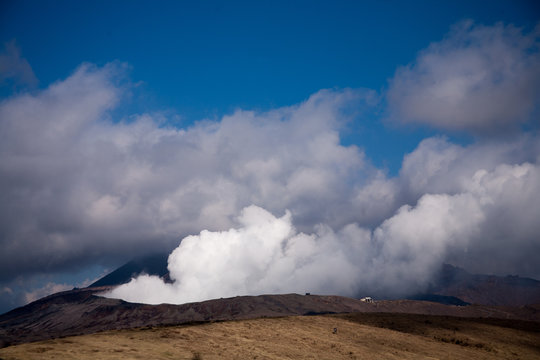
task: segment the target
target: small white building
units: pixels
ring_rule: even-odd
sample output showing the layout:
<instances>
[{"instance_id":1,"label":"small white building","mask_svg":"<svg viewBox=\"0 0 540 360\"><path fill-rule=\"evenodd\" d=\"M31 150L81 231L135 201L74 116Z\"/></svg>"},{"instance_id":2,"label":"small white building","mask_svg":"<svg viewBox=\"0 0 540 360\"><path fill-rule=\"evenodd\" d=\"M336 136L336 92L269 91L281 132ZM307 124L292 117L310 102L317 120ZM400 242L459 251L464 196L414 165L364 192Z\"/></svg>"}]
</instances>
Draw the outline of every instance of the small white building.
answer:
<instances>
[{"instance_id":1,"label":"small white building","mask_svg":"<svg viewBox=\"0 0 540 360\"><path fill-rule=\"evenodd\" d=\"M360 299L360 301L368 303L372 303L374 302L372 298L370 297L364 297Z\"/></svg>"}]
</instances>

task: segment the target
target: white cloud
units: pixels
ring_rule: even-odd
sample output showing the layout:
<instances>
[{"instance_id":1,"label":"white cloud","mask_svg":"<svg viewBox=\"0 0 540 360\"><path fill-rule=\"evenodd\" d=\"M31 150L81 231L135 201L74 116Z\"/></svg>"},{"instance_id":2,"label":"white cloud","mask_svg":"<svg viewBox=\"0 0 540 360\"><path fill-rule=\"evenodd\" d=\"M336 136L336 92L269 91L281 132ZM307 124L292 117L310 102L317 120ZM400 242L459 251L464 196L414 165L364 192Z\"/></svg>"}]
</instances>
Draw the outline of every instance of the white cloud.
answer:
<instances>
[{"instance_id":1,"label":"white cloud","mask_svg":"<svg viewBox=\"0 0 540 360\"><path fill-rule=\"evenodd\" d=\"M524 34L521 29L499 23L493 26L474 25L471 21L465 21L454 26L451 32L442 41L432 44L419 54L415 62L405 67L399 68L391 81L387 96L393 118L404 123L417 123L447 130L468 131L478 134L487 134L515 128L520 124L528 121L540 98L540 63L538 29L530 33Z\"/></svg>"},{"instance_id":2,"label":"white cloud","mask_svg":"<svg viewBox=\"0 0 540 360\"><path fill-rule=\"evenodd\" d=\"M350 120L342 109L372 101L373 93L366 90L319 91L301 104L262 113L239 110L217 122L202 122L185 129L164 126L162 121L149 114L135 116L126 121L111 121L109 112L122 98L124 90L116 85L124 70L121 64L112 64L100 68L85 63L69 77L34 95L26 94L0 102L0 185L3 190L3 200L0 205L3 250L0 259L0 274L4 278L27 272L57 270L78 264L104 260L104 256L126 259L144 252L170 248L183 236L198 232L202 229L217 230L232 226L234 218L244 206L257 204L278 213L290 208L300 229L308 229L320 221L337 227L358 218L355 211L361 207L371 222L370 205L357 199L358 186L380 180L377 170L366 161L362 152L355 146L341 146L338 130Z\"/></svg>"},{"instance_id":3,"label":"white cloud","mask_svg":"<svg viewBox=\"0 0 540 360\"><path fill-rule=\"evenodd\" d=\"M537 238L540 228L534 219L540 217L540 183L538 179L540 147L536 136L523 135L510 141L492 141L474 144L464 147L453 144L442 138L432 138L424 140L414 152L405 157L400 175L403 196L409 203L437 194L453 196L471 196L474 201L469 208L465 207L460 211L466 214L475 206L480 207L484 221L479 223L478 236L469 236L470 240L462 245L449 248L445 255L445 260L463 266L471 271L502 274L517 274L540 278L540 270L532 254L540 249L540 243Z\"/></svg>"},{"instance_id":4,"label":"white cloud","mask_svg":"<svg viewBox=\"0 0 540 360\"><path fill-rule=\"evenodd\" d=\"M326 226L320 226L315 234L309 235L297 232L292 225L290 212L279 218L259 207L251 206L244 209L238 220L240 227L220 232L203 231L197 236L186 237L169 257L169 272L175 284L167 284L154 276L141 276L127 284L117 288L105 296L124 298L129 301L155 303L181 303L212 298L250 294L312 291L319 293L338 293L353 295L357 289L356 272L359 266L354 262L361 257L362 244L369 241L369 232L354 228L349 228L339 235Z\"/></svg>"},{"instance_id":5,"label":"white cloud","mask_svg":"<svg viewBox=\"0 0 540 360\"><path fill-rule=\"evenodd\" d=\"M317 225L313 234L298 233L295 229L289 211L279 219L260 207L252 206L244 209L238 221L239 227L219 232L203 231L197 236L187 236L169 256L168 267L173 284L169 284L154 276L142 276L104 295L134 302L158 303L183 303L221 297L267 293L309 292L355 296L365 293L401 296L425 290L442 263L450 258L457 264L466 266L489 272L525 273L540 274L536 255L540 249L538 216L540 212L540 168L528 162L518 165L499 165L491 171L480 169L461 183L461 191L454 194L423 194L414 206L404 205L393 215L372 231L352 223L337 231L324 224Z\"/></svg>"},{"instance_id":6,"label":"white cloud","mask_svg":"<svg viewBox=\"0 0 540 360\"><path fill-rule=\"evenodd\" d=\"M424 139L412 153L405 155L400 172L400 180L402 188L407 194L408 201L414 201L424 193L446 193L453 194L463 191L465 183L480 169L491 171L501 164L517 164L525 162L537 163L540 150L537 137L523 134L506 140L498 139L491 141L478 142L467 146L461 146L450 142L446 137L435 137Z\"/></svg>"},{"instance_id":7,"label":"white cloud","mask_svg":"<svg viewBox=\"0 0 540 360\"><path fill-rule=\"evenodd\" d=\"M20 85L33 87L37 85L38 81L30 65L27 60L21 57L21 53L19 48L14 40L4 44L5 50L0 55L0 86L9 81L12 81L14 85L18 86Z\"/></svg>"}]
</instances>

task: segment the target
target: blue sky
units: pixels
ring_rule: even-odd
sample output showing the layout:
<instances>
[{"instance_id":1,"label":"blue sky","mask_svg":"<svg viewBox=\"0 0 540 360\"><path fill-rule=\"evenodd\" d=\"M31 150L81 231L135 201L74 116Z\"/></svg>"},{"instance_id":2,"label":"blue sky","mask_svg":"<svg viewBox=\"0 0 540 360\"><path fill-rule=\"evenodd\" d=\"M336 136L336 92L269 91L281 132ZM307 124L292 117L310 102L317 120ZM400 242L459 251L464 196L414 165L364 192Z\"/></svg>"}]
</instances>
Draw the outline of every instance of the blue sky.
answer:
<instances>
[{"instance_id":1,"label":"blue sky","mask_svg":"<svg viewBox=\"0 0 540 360\"><path fill-rule=\"evenodd\" d=\"M429 234L439 245L418 273L427 274L437 262L448 261L475 271L540 276L538 265L526 256L539 248L536 222L525 217L514 221L498 222L502 208L529 208L532 219L539 211L531 194L527 200L510 197L507 193L535 194L538 170L539 32L540 7L536 1L376 1L255 1L159 1L1 1L0 6L0 148L2 197L0 239L6 250L0 283L5 298L0 311L51 291L79 284L131 258L156 249L173 249L185 235L235 228L241 210L255 204L278 217L290 210L296 230L320 235L321 243L333 244L348 236L351 223L371 233L365 252L386 260L403 239L423 239L398 226L405 216L420 229L458 212L478 222L442 232ZM504 239L515 238L517 252L503 255ZM329 227L335 234L326 238L316 231L318 223ZM515 178L507 190L496 188L497 179ZM415 248L418 240L403 247ZM370 287L369 278L359 282Z\"/></svg>"}]
</instances>

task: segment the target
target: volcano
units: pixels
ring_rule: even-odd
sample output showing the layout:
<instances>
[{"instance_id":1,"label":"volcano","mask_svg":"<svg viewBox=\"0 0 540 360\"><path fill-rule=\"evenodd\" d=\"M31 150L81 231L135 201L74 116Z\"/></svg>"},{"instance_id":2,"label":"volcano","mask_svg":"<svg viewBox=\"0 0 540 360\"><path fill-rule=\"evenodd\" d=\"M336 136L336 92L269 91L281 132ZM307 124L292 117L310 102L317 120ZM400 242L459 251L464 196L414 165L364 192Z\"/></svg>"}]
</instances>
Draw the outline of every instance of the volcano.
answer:
<instances>
[{"instance_id":1,"label":"volcano","mask_svg":"<svg viewBox=\"0 0 540 360\"><path fill-rule=\"evenodd\" d=\"M94 333L106 330L196 323L269 317L347 313L398 313L449 316L472 318L493 318L540 322L540 281L512 276L503 277L488 275L474 275L450 265L444 265L429 288L430 293L417 295L411 299L377 300L372 303L346 297L309 294L294 294L243 296L177 305L168 304L154 305L131 303L116 299L106 298L99 295L142 273L159 276L168 280L165 255L157 255L131 261L84 289L75 289L50 295L0 316L0 337L2 346L68 336Z\"/></svg>"}]
</instances>

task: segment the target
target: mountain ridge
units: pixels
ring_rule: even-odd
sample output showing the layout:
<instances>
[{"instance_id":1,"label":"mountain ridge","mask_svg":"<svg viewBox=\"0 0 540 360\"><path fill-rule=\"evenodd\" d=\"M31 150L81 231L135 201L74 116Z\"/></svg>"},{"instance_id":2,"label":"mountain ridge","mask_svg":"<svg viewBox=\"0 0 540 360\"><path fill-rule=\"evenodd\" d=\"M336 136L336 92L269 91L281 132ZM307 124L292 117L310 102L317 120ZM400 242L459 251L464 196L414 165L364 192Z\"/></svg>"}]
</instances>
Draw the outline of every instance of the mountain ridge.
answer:
<instances>
[{"instance_id":1,"label":"mountain ridge","mask_svg":"<svg viewBox=\"0 0 540 360\"><path fill-rule=\"evenodd\" d=\"M328 295L304 295L294 294L242 296L177 305L166 304L154 305L131 303L116 299L104 298L98 295L111 287L94 288L76 289L51 295L19 308L13 310L0 316L0 347L67 336L88 334L107 330L154 326L165 326L205 322L299 315L310 315L334 313L402 313L481 318L492 318L513 319L540 322L540 304L521 307L510 307L475 305L464 306L446 305L431 302L410 300L386 300L369 303L347 297Z\"/></svg>"},{"instance_id":2,"label":"mountain ridge","mask_svg":"<svg viewBox=\"0 0 540 360\"><path fill-rule=\"evenodd\" d=\"M357 299L331 295L315 295L283 294L231 297L177 305L167 304L153 305L132 303L117 299L105 298L99 295L142 273L159 276L166 281L170 281L166 267L167 254L155 254L128 262L86 288L70 290L50 295L0 315L0 347L20 343L72 335L87 334L107 330L154 326L162 326L204 322L298 315L311 315L333 313L371 312L384 313L403 313L484 318L495 318L540 321L540 281L512 276L500 276L471 274L460 268L446 264L434 276L427 293L412 295L408 299L380 300L370 303Z\"/></svg>"}]
</instances>

